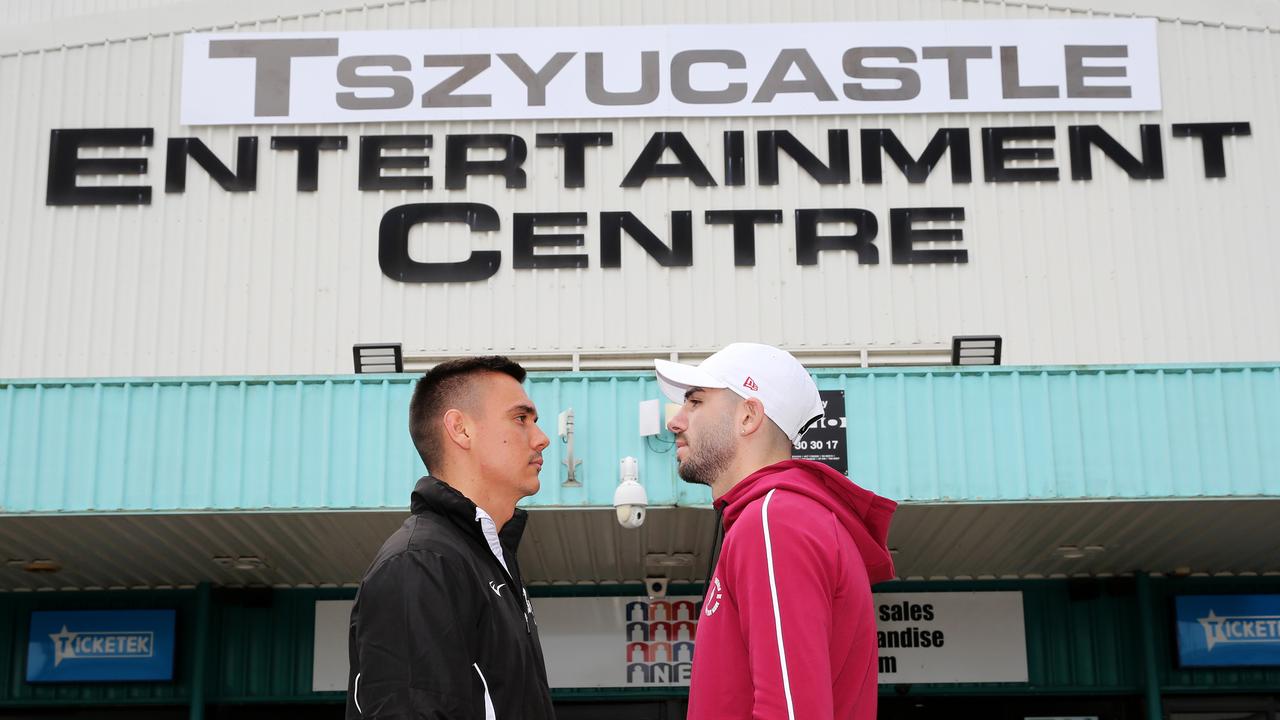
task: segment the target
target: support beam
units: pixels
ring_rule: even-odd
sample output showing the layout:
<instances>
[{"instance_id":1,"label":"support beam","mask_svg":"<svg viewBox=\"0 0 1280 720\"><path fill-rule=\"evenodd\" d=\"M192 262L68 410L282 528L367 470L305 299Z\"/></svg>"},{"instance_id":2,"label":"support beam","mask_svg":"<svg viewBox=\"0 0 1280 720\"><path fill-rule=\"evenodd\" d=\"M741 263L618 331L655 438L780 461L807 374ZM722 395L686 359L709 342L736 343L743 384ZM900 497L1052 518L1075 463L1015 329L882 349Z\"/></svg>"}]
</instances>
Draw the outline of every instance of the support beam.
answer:
<instances>
[{"instance_id":1,"label":"support beam","mask_svg":"<svg viewBox=\"0 0 1280 720\"><path fill-rule=\"evenodd\" d=\"M194 643L194 657L190 701L189 720L204 720L205 708L206 686L209 627L211 620L211 591L209 582L203 582L198 585L196 592L197 597L196 608L196 633Z\"/></svg>"},{"instance_id":2,"label":"support beam","mask_svg":"<svg viewBox=\"0 0 1280 720\"><path fill-rule=\"evenodd\" d=\"M1143 678L1145 693L1145 716L1147 720L1162 720L1163 716L1155 640L1155 623L1151 593L1151 579L1147 572L1138 572L1136 576L1137 597L1141 635L1143 670Z\"/></svg>"}]
</instances>

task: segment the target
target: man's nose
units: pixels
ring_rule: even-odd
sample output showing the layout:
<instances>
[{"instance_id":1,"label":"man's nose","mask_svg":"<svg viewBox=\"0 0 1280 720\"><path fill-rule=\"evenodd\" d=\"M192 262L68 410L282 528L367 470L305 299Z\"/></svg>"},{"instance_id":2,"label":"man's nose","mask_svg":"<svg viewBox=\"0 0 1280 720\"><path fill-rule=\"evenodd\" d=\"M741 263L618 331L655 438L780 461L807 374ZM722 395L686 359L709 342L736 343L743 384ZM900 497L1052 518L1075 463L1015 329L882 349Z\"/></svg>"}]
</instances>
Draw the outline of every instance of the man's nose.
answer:
<instances>
[{"instance_id":1,"label":"man's nose","mask_svg":"<svg viewBox=\"0 0 1280 720\"><path fill-rule=\"evenodd\" d=\"M683 404L677 414L668 421L667 428L674 433L679 433L687 429L685 410Z\"/></svg>"},{"instance_id":2,"label":"man's nose","mask_svg":"<svg viewBox=\"0 0 1280 720\"><path fill-rule=\"evenodd\" d=\"M550 442L548 436L536 424L534 425L535 431L533 447L537 452L540 452L548 446Z\"/></svg>"}]
</instances>

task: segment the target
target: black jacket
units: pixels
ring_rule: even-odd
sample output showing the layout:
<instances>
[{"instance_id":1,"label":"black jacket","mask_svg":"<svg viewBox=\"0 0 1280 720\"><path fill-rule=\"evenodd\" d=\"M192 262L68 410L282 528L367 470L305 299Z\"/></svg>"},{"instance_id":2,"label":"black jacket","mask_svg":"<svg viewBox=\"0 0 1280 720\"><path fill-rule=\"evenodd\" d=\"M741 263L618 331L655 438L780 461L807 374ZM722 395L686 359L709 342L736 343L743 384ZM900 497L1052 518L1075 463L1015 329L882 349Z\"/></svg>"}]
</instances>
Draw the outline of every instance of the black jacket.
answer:
<instances>
[{"instance_id":1,"label":"black jacket","mask_svg":"<svg viewBox=\"0 0 1280 720\"><path fill-rule=\"evenodd\" d=\"M491 552L476 516L476 505L438 478L423 477L412 494L412 515L383 545L362 580L351 615L349 642L350 670L346 719L466 720L554 718L542 652L532 610L517 565L517 548L528 514L519 509L498 533L509 575Z\"/></svg>"}]
</instances>

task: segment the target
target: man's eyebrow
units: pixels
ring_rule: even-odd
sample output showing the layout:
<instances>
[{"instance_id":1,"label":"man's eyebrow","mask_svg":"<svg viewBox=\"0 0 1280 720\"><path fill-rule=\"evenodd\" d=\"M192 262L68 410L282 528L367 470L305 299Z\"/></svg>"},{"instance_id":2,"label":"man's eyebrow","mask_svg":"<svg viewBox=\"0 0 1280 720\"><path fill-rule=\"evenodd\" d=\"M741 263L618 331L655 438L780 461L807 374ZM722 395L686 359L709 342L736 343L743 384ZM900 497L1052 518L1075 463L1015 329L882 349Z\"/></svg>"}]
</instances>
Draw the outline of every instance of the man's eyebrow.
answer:
<instances>
[{"instance_id":1,"label":"man's eyebrow","mask_svg":"<svg viewBox=\"0 0 1280 720\"><path fill-rule=\"evenodd\" d=\"M524 404L518 404L509 408L509 413L513 415L522 414L531 414L537 417L537 411L532 405Z\"/></svg>"},{"instance_id":2,"label":"man's eyebrow","mask_svg":"<svg viewBox=\"0 0 1280 720\"><path fill-rule=\"evenodd\" d=\"M684 394L684 398L686 402L693 394L704 391L704 389L700 387L690 387Z\"/></svg>"}]
</instances>

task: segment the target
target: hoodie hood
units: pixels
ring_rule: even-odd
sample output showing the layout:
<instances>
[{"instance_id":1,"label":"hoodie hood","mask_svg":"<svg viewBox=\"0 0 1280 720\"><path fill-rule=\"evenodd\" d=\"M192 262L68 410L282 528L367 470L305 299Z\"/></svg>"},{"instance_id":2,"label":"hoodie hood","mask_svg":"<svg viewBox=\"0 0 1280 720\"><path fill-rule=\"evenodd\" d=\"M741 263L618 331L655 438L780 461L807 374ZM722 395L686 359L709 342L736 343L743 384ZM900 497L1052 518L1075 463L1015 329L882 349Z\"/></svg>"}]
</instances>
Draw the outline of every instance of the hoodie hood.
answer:
<instances>
[{"instance_id":1,"label":"hoodie hood","mask_svg":"<svg viewBox=\"0 0 1280 720\"><path fill-rule=\"evenodd\" d=\"M895 573L892 558L887 546L888 531L897 503L858 486L845 476L823 464L807 460L787 460L762 468L739 482L714 505L723 511L723 521L727 532L744 509L774 489L782 489L811 497L831 510L851 535L862 557L872 584L892 579Z\"/></svg>"}]
</instances>

